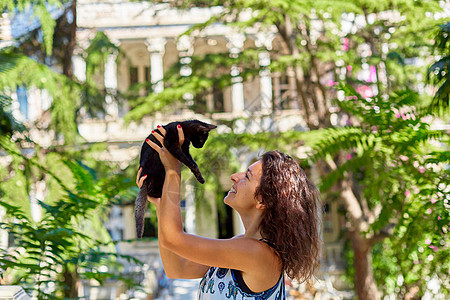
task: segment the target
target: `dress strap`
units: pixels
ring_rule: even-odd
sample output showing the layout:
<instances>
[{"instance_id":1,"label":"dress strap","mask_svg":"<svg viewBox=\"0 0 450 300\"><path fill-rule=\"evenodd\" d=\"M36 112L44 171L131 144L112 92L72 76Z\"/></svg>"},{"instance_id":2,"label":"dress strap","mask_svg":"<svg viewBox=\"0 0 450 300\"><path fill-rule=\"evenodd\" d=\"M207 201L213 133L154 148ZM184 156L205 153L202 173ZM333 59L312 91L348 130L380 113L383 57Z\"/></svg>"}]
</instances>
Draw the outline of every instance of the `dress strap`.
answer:
<instances>
[{"instance_id":1,"label":"dress strap","mask_svg":"<svg viewBox=\"0 0 450 300\"><path fill-rule=\"evenodd\" d=\"M267 240L268 239L262 238L258 240L265 243L276 251L278 252L274 244Z\"/></svg>"}]
</instances>

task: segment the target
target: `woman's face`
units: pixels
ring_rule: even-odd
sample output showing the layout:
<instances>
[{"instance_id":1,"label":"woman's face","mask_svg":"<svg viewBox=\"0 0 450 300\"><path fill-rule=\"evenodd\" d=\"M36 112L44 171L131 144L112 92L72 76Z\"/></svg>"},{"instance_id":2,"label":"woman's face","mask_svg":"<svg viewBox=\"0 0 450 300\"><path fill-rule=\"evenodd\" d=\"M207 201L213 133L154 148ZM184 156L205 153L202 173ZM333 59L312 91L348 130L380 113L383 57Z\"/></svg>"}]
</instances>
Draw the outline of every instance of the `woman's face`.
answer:
<instances>
[{"instance_id":1,"label":"woman's face","mask_svg":"<svg viewBox=\"0 0 450 300\"><path fill-rule=\"evenodd\" d=\"M254 197L255 190L259 186L262 174L262 161L259 160L251 165L248 169L242 172L231 175L232 186L226 197L224 199L225 203L238 211L250 209L256 207L257 201Z\"/></svg>"}]
</instances>

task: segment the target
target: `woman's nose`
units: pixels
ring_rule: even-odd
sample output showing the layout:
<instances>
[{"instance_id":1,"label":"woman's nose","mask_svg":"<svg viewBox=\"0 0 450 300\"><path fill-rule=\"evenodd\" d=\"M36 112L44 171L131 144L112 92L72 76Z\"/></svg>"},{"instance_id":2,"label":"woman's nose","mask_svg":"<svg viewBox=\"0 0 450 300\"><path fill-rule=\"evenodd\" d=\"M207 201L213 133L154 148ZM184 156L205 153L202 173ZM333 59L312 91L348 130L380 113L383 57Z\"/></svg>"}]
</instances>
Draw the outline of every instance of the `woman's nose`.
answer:
<instances>
[{"instance_id":1,"label":"woman's nose","mask_svg":"<svg viewBox=\"0 0 450 300\"><path fill-rule=\"evenodd\" d=\"M238 173L235 173L231 175L231 181L236 183L240 181L242 176L242 172Z\"/></svg>"}]
</instances>

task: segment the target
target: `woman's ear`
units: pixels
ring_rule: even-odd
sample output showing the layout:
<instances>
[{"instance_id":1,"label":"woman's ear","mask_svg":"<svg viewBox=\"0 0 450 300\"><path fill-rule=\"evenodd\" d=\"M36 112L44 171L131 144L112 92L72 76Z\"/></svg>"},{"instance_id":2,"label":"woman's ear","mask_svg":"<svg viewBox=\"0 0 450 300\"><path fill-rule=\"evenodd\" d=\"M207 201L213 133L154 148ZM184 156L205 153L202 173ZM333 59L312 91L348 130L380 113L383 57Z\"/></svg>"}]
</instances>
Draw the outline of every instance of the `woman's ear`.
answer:
<instances>
[{"instance_id":1,"label":"woman's ear","mask_svg":"<svg viewBox=\"0 0 450 300\"><path fill-rule=\"evenodd\" d=\"M260 197L259 197L255 200L257 201L256 206L257 209L264 210L266 208L265 205Z\"/></svg>"}]
</instances>

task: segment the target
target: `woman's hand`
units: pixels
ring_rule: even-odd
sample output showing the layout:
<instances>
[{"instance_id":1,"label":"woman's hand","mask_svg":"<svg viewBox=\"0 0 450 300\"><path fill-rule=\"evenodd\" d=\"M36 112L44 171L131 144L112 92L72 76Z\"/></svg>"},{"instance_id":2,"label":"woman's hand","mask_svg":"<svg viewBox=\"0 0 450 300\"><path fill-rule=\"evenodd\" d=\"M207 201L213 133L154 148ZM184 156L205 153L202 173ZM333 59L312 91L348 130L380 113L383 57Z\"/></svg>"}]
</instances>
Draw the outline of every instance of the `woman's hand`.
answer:
<instances>
[{"instance_id":1,"label":"woman's hand","mask_svg":"<svg viewBox=\"0 0 450 300\"><path fill-rule=\"evenodd\" d=\"M147 174L143 176L140 178L141 173L142 171L142 167L140 167L138 172L137 174L136 183L139 188L141 188L144 182L147 177ZM151 197L147 195L147 200L149 201L156 206L159 206L161 198L157 198Z\"/></svg>"},{"instance_id":2,"label":"woman's hand","mask_svg":"<svg viewBox=\"0 0 450 300\"><path fill-rule=\"evenodd\" d=\"M148 139L146 141L148 145L158 152L161 161L165 168L166 172L174 171L179 175L181 171L181 162L177 159L164 147L160 147L155 143ZM161 126L157 126L161 134L155 131L152 131L152 135L163 145L164 145L164 137L166 133L165 129ZM184 134L181 126L177 125L178 134L179 138L179 146L180 148L184 141Z\"/></svg>"}]
</instances>

